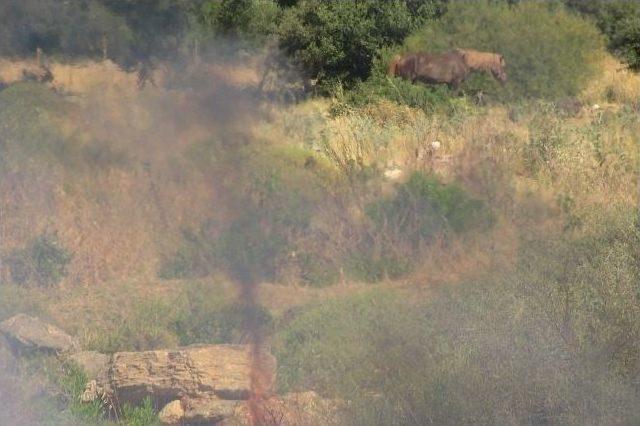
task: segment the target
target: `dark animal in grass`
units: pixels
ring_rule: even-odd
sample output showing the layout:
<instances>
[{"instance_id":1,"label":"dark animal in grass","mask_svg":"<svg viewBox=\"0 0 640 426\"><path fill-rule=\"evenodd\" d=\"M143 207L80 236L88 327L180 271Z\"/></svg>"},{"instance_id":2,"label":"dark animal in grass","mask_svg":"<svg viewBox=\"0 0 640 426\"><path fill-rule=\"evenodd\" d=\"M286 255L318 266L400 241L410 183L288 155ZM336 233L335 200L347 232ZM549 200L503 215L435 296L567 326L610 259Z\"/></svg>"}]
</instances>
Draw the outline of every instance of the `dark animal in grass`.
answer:
<instances>
[{"instance_id":1,"label":"dark animal in grass","mask_svg":"<svg viewBox=\"0 0 640 426\"><path fill-rule=\"evenodd\" d=\"M470 73L477 71L489 71L496 79L502 83L506 82L507 76L504 67L505 63L501 55L482 52L463 50L455 50L446 53L434 54L417 53L394 57L389 66L389 75L403 78L414 83L418 81L427 84L445 84L454 89L458 89L461 83L467 78Z\"/></svg>"},{"instance_id":2,"label":"dark animal in grass","mask_svg":"<svg viewBox=\"0 0 640 426\"><path fill-rule=\"evenodd\" d=\"M428 54L420 53L397 56L393 59L389 67L389 75L403 78L414 83L418 81L427 84L447 84L452 88L457 89L465 79L469 73L469 69L465 63L461 54L454 52L448 52L440 54Z\"/></svg>"}]
</instances>

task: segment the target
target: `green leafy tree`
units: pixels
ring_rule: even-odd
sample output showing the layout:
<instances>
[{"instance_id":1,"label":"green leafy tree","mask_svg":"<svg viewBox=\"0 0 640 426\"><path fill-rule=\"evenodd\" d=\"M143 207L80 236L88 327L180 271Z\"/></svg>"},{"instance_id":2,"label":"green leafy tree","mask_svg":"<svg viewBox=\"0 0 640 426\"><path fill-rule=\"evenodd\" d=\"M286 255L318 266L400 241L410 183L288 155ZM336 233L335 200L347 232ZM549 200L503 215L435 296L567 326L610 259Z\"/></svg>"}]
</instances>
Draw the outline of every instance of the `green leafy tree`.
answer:
<instances>
[{"instance_id":1,"label":"green leafy tree","mask_svg":"<svg viewBox=\"0 0 640 426\"><path fill-rule=\"evenodd\" d=\"M214 34L249 42L262 42L268 37L275 34L280 18L281 11L277 3L272 0L224 0L220 1L208 1L202 4L196 14L199 21L205 28L209 28Z\"/></svg>"},{"instance_id":2,"label":"green leafy tree","mask_svg":"<svg viewBox=\"0 0 640 426\"><path fill-rule=\"evenodd\" d=\"M415 23L406 3L398 0L383 2L372 0L346 1L334 0L329 1L311 0L303 0L295 7L286 10L279 30L280 44L284 51L304 68L309 77L318 79L320 83L326 86L339 81L348 84L368 77L375 57L380 48L401 42L411 31Z\"/></svg>"},{"instance_id":3,"label":"green leafy tree","mask_svg":"<svg viewBox=\"0 0 640 426\"><path fill-rule=\"evenodd\" d=\"M620 0L607 1L585 0L567 0L567 5L580 12L593 17L601 30L609 39L609 48L616 54L626 61L630 68L636 70L640 69L640 3L634 1Z\"/></svg>"},{"instance_id":4,"label":"green leafy tree","mask_svg":"<svg viewBox=\"0 0 640 426\"><path fill-rule=\"evenodd\" d=\"M133 66L139 61L148 62L154 58L163 59L175 59L179 53L182 44L190 30L192 23L192 15L202 0L98 0L113 13L123 18L134 33L130 44L131 54L121 60L124 66Z\"/></svg>"},{"instance_id":5,"label":"green leafy tree","mask_svg":"<svg viewBox=\"0 0 640 426\"><path fill-rule=\"evenodd\" d=\"M124 19L115 15L96 0L80 0L72 2L62 2L54 0L8 0L0 3L0 55L32 55L37 48L42 48L47 53L74 56L85 56L94 57L102 54L103 40L107 36L111 54L117 58L127 57L133 36Z\"/></svg>"}]
</instances>

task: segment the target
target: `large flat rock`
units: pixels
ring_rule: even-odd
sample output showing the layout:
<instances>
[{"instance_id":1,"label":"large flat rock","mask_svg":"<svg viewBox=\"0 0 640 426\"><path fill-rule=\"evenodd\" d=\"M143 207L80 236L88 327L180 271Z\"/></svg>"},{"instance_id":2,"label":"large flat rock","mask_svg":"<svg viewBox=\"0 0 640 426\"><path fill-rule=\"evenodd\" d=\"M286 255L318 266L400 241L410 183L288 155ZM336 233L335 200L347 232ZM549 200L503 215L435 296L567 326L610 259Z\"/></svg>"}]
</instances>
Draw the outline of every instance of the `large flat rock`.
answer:
<instances>
[{"instance_id":1,"label":"large flat rock","mask_svg":"<svg viewBox=\"0 0 640 426\"><path fill-rule=\"evenodd\" d=\"M151 397L159 407L176 400L194 399L213 400L246 400L251 394L252 374L255 378L255 367L250 347L242 345L199 345L171 350L161 350L141 352L122 352L113 354L107 367L107 376L90 383L84 399L89 400L101 394L112 397L120 403L138 404L147 397ZM276 366L275 358L269 354L262 354L260 363L261 377L267 377L264 381L264 391L268 393L272 391L275 382Z\"/></svg>"},{"instance_id":2,"label":"large flat rock","mask_svg":"<svg viewBox=\"0 0 640 426\"><path fill-rule=\"evenodd\" d=\"M0 323L0 334L4 335L13 350L18 353L33 351L38 351L57 354L77 352L80 348L79 342L74 338L70 336L60 329L37 318L28 316L24 314L19 314Z\"/></svg>"}]
</instances>

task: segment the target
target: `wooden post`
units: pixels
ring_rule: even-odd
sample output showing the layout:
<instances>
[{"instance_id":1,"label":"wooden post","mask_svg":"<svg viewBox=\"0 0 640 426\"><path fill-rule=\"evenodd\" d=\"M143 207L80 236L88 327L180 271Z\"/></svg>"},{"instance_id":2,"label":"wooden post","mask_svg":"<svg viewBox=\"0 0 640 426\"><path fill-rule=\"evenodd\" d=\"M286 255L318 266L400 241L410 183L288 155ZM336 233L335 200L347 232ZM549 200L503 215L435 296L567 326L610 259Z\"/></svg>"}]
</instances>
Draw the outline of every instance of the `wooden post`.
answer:
<instances>
[{"instance_id":1,"label":"wooden post","mask_svg":"<svg viewBox=\"0 0 640 426\"><path fill-rule=\"evenodd\" d=\"M40 67L42 63L41 59L42 55L42 49L39 47L37 47L36 52L36 63L38 67Z\"/></svg>"},{"instance_id":2,"label":"wooden post","mask_svg":"<svg viewBox=\"0 0 640 426\"><path fill-rule=\"evenodd\" d=\"M103 61L106 61L108 58L108 40L106 35L103 35L102 40L102 57Z\"/></svg>"}]
</instances>

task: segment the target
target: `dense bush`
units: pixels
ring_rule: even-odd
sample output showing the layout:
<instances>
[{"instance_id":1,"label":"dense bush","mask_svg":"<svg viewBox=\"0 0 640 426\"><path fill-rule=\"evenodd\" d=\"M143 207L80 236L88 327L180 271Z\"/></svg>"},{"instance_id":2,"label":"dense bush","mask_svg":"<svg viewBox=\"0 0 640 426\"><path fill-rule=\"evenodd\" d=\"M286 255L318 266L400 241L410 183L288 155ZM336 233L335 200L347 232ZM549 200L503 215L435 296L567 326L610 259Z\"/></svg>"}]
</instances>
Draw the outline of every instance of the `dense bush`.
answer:
<instances>
[{"instance_id":1,"label":"dense bush","mask_svg":"<svg viewBox=\"0 0 640 426\"><path fill-rule=\"evenodd\" d=\"M378 228L390 225L397 234L407 238L415 238L414 246L420 246L420 240L428 240L444 230L451 230L455 232L461 232L480 225L487 225L490 221L490 215L485 205L479 200L471 198L460 186L453 184L444 184L434 176L415 172L406 183L402 184L393 198L372 203L367 208L367 214L374 222Z\"/></svg>"},{"instance_id":2,"label":"dense bush","mask_svg":"<svg viewBox=\"0 0 640 426\"><path fill-rule=\"evenodd\" d=\"M456 2L449 5L448 10L438 21L421 29L409 37L405 44L405 51L442 51L454 48L467 48L501 53L506 59L509 82L503 90L489 77L474 77L464 86L469 90L480 90L497 93L502 97L516 98L523 97L560 98L577 94L597 70L597 58L602 53L604 43L596 27L588 21L565 11L562 6L551 2L521 2L512 6L499 2Z\"/></svg>"},{"instance_id":3,"label":"dense bush","mask_svg":"<svg viewBox=\"0 0 640 426\"><path fill-rule=\"evenodd\" d=\"M413 265L437 237L449 232L460 233L473 229L481 230L492 223L492 214L483 202L470 196L457 184L444 184L434 176L415 172L406 183L400 184L394 196L373 201L366 206L365 212L370 222L370 227L358 247L349 258L347 263L349 274L354 278L370 282L375 282L387 278L396 279L411 271Z\"/></svg>"},{"instance_id":4,"label":"dense bush","mask_svg":"<svg viewBox=\"0 0 640 426\"><path fill-rule=\"evenodd\" d=\"M123 58L128 55L133 36L124 19L113 14L97 0L87 0L71 2L62 2L55 0L25 0L17 1L11 0L0 3L0 54L34 56L37 47L42 48L48 54L61 54L75 57L80 56L98 57L102 55L103 37L107 37L110 52L113 58Z\"/></svg>"},{"instance_id":5,"label":"dense bush","mask_svg":"<svg viewBox=\"0 0 640 426\"><path fill-rule=\"evenodd\" d=\"M221 1L208 1L202 4L197 13L197 17L204 26L216 34L229 38L242 39L253 43L264 42L267 38L276 34L280 19L281 11L276 3L271 0L223 0Z\"/></svg>"},{"instance_id":6,"label":"dense bush","mask_svg":"<svg viewBox=\"0 0 640 426\"><path fill-rule=\"evenodd\" d=\"M286 11L279 29L280 45L294 60L303 66L309 77L318 79L321 85L328 87L338 82L350 85L369 76L373 62L381 48L399 43L420 23L440 12L441 1L406 2L398 0L383 2L372 0L349 2L337 0L326 1L314 0L302 0Z\"/></svg>"},{"instance_id":7,"label":"dense bush","mask_svg":"<svg viewBox=\"0 0 640 426\"><path fill-rule=\"evenodd\" d=\"M67 267L72 258L70 253L62 246L55 235L43 234L32 240L25 248L11 251L6 259L6 263L11 273L11 278L14 283L19 284L28 284L32 283L43 287L57 285L66 275L67 271Z\"/></svg>"},{"instance_id":8,"label":"dense bush","mask_svg":"<svg viewBox=\"0 0 640 426\"><path fill-rule=\"evenodd\" d=\"M326 303L303 312L278 334L276 347L279 364L279 386L282 391L313 388L328 396L344 398L351 402L344 424L586 424L634 424L640 419L637 385L640 336L638 332L638 234L634 219L619 221L604 226L605 231L588 237L525 244L516 273L500 274L485 282L463 284L431 293L428 301L411 304L397 293L373 293Z\"/></svg>"},{"instance_id":9,"label":"dense bush","mask_svg":"<svg viewBox=\"0 0 640 426\"><path fill-rule=\"evenodd\" d=\"M609 39L609 48L623 59L634 70L640 69L640 3L632 1L622 0L605 1L595 0L565 0L568 6L594 18L598 26Z\"/></svg>"}]
</instances>

